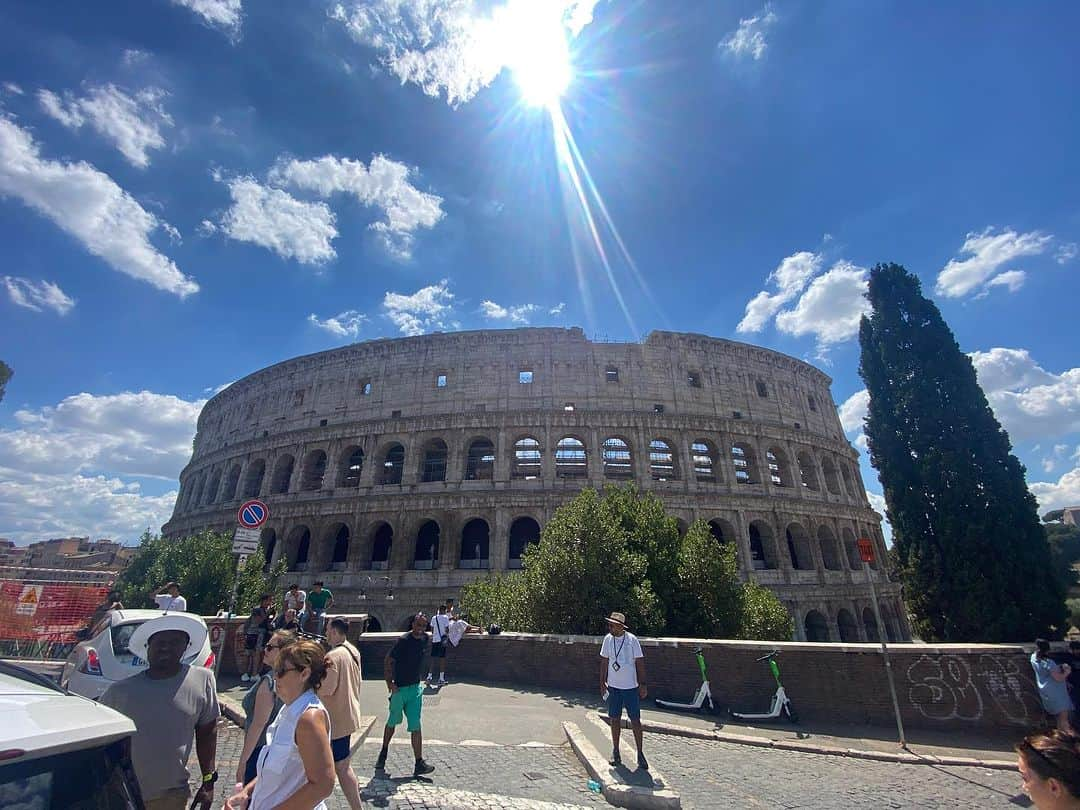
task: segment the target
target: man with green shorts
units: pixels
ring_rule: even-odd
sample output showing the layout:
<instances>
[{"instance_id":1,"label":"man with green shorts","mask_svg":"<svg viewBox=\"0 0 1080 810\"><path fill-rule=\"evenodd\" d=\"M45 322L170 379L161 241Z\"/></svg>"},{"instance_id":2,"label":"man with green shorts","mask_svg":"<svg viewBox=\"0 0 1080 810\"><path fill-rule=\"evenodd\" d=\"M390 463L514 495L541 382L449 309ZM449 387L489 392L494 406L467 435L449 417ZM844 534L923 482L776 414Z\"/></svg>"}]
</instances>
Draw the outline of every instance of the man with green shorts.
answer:
<instances>
[{"instance_id":1,"label":"man with green shorts","mask_svg":"<svg viewBox=\"0 0 1080 810\"><path fill-rule=\"evenodd\" d=\"M421 611L413 617L410 631L399 638L384 660L384 675L389 693L389 716L384 730L382 747L375 766L376 771L384 771L390 742L404 714L415 758L414 776L418 777L433 772L435 768L423 760L421 722L422 691L421 676L430 645L427 633L428 617Z\"/></svg>"}]
</instances>

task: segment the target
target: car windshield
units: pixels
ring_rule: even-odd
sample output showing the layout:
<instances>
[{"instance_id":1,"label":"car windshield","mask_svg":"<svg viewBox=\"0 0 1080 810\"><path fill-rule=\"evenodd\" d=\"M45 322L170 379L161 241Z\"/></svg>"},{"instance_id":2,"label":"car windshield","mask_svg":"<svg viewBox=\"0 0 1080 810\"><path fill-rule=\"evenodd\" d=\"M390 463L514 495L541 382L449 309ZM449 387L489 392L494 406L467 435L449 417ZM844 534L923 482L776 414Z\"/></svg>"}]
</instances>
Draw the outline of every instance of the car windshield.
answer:
<instances>
[{"instance_id":1,"label":"car windshield","mask_svg":"<svg viewBox=\"0 0 1080 810\"><path fill-rule=\"evenodd\" d=\"M130 764L127 739L106 746L65 753L0 767L0 808L32 808L39 810L129 810L140 806L135 778Z\"/></svg>"}]
</instances>

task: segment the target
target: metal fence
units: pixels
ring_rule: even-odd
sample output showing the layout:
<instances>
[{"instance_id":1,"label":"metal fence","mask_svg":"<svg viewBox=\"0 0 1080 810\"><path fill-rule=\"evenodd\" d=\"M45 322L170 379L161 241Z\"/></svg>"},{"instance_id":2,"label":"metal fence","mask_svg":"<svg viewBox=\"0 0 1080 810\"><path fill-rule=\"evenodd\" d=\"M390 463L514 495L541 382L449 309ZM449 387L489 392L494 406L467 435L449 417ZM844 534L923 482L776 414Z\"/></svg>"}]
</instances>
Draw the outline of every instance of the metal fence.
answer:
<instances>
[{"instance_id":1,"label":"metal fence","mask_svg":"<svg viewBox=\"0 0 1080 810\"><path fill-rule=\"evenodd\" d=\"M64 569L29 569L21 567L0 566L0 656L9 657L50 659L65 658L78 640L78 633L87 626L94 611L105 599L116 577L116 571L89 572Z\"/></svg>"}]
</instances>

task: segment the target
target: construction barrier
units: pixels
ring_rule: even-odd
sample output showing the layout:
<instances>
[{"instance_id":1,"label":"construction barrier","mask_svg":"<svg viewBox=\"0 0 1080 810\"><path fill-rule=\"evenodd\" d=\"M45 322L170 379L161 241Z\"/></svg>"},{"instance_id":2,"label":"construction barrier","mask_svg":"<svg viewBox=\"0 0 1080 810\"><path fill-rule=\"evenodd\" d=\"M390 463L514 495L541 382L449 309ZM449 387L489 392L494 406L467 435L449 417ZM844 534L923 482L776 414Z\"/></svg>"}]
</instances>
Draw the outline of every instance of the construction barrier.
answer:
<instances>
[{"instance_id":1,"label":"construction barrier","mask_svg":"<svg viewBox=\"0 0 1080 810\"><path fill-rule=\"evenodd\" d=\"M63 569L4 569L0 566L0 657L13 657L51 659L65 658L78 640L78 633L86 627L94 611L106 599L117 572L79 572Z\"/></svg>"}]
</instances>

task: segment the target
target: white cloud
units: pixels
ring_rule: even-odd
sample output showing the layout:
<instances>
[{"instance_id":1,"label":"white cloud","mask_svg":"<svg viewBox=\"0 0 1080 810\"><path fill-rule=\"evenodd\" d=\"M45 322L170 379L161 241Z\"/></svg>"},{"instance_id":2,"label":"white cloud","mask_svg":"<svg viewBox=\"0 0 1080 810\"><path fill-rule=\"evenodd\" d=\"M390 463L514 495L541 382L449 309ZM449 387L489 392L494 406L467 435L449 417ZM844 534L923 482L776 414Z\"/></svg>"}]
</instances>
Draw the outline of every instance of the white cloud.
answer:
<instances>
[{"instance_id":1,"label":"white cloud","mask_svg":"<svg viewBox=\"0 0 1080 810\"><path fill-rule=\"evenodd\" d=\"M8 81L3 83L2 88L8 93L14 95L24 95L24 92L21 86L14 82Z\"/></svg>"},{"instance_id":2,"label":"white cloud","mask_svg":"<svg viewBox=\"0 0 1080 810\"><path fill-rule=\"evenodd\" d=\"M270 249L283 258L293 258L304 264L318 264L335 258L336 254L331 242L338 234L333 213L325 203L298 200L282 190L262 185L251 177L240 177L227 181L233 203L219 224L222 231L232 239L249 242Z\"/></svg>"},{"instance_id":3,"label":"white cloud","mask_svg":"<svg viewBox=\"0 0 1080 810\"><path fill-rule=\"evenodd\" d=\"M1063 265L1075 258L1080 254L1080 247L1075 243L1064 243L1060 245L1055 253L1055 260L1059 265Z\"/></svg>"},{"instance_id":4,"label":"white cloud","mask_svg":"<svg viewBox=\"0 0 1080 810\"><path fill-rule=\"evenodd\" d=\"M101 476L29 474L0 467L0 525L4 525L4 536L21 544L53 537L74 536L106 537L129 543L136 540L146 528L156 531L170 518L177 494L174 490L158 496L143 495L138 482L126 483L117 477Z\"/></svg>"},{"instance_id":5,"label":"white cloud","mask_svg":"<svg viewBox=\"0 0 1080 810\"><path fill-rule=\"evenodd\" d=\"M1050 455L1046 456L1041 459L1041 465L1044 472L1050 473L1065 459L1065 455L1069 449L1069 445L1065 444L1055 444L1052 449ZM1033 452L1037 450L1038 446L1032 448ZM1075 458L1080 452L1078 449L1078 453L1073 454Z\"/></svg>"},{"instance_id":6,"label":"white cloud","mask_svg":"<svg viewBox=\"0 0 1080 810\"><path fill-rule=\"evenodd\" d=\"M996 286L1006 286L1009 292L1016 292L1022 287L1026 280L1026 273L1023 271L1012 270L1001 273L990 279L987 283L987 287Z\"/></svg>"},{"instance_id":7,"label":"white cloud","mask_svg":"<svg viewBox=\"0 0 1080 810\"><path fill-rule=\"evenodd\" d=\"M761 291L747 304L744 316L737 326L737 331L741 333L751 333L761 331L775 314L787 303L800 293L821 268L822 256L811 252L802 251L785 258L767 278L766 283L772 282L777 288L777 292L771 293L765 290Z\"/></svg>"},{"instance_id":8,"label":"white cloud","mask_svg":"<svg viewBox=\"0 0 1080 810\"><path fill-rule=\"evenodd\" d=\"M1061 475L1057 481L1045 482L1034 482L1029 484L1029 489L1038 501L1040 514L1052 509L1080 505L1080 465Z\"/></svg>"},{"instance_id":9,"label":"white cloud","mask_svg":"<svg viewBox=\"0 0 1080 810\"><path fill-rule=\"evenodd\" d=\"M316 193L325 198L337 192L353 194L361 204L381 209L385 218L368 226L377 233L385 248L395 257L404 259L411 257L415 230L433 228L444 216L441 197L419 190L409 182L410 168L381 154L373 156L367 167L360 161L327 156L314 160L280 162L270 173L270 181L278 185L286 185Z\"/></svg>"},{"instance_id":10,"label":"white cloud","mask_svg":"<svg viewBox=\"0 0 1080 810\"><path fill-rule=\"evenodd\" d=\"M207 219L203 219L197 227L196 231L200 236L207 237L212 235L217 232L218 226L213 222Z\"/></svg>"},{"instance_id":11,"label":"white cloud","mask_svg":"<svg viewBox=\"0 0 1080 810\"><path fill-rule=\"evenodd\" d=\"M848 397L838 408L839 417L843 430L849 434L862 431L868 410L869 400L869 393L865 388Z\"/></svg>"},{"instance_id":12,"label":"white cloud","mask_svg":"<svg viewBox=\"0 0 1080 810\"><path fill-rule=\"evenodd\" d=\"M548 313L550 315L557 316L563 314L566 305L565 302L560 302L559 304L549 310Z\"/></svg>"},{"instance_id":13,"label":"white cloud","mask_svg":"<svg viewBox=\"0 0 1080 810\"><path fill-rule=\"evenodd\" d=\"M332 317L321 319L313 313L308 316L309 323L328 332L336 337L343 338L349 337L356 338L363 323L368 319L357 310L348 310Z\"/></svg>"},{"instance_id":14,"label":"white cloud","mask_svg":"<svg viewBox=\"0 0 1080 810\"><path fill-rule=\"evenodd\" d=\"M886 508L886 502L883 494L875 493L867 490L865 494L872 508L880 514L884 519Z\"/></svg>"},{"instance_id":15,"label":"white cloud","mask_svg":"<svg viewBox=\"0 0 1080 810\"><path fill-rule=\"evenodd\" d=\"M467 0L351 0L331 8L331 17L343 24L356 41L376 51L383 66L403 83L414 83L432 98L444 95L451 107L468 101L520 58L521 54L533 50L538 30L557 31L559 35L573 40L590 21L598 0L507 0L493 4L482 4Z\"/></svg>"},{"instance_id":16,"label":"white cloud","mask_svg":"<svg viewBox=\"0 0 1080 810\"><path fill-rule=\"evenodd\" d=\"M1080 368L1069 369L1061 374L1048 373L1023 349L993 348L985 352L974 352L970 355L982 387L998 419L1008 431L1013 442L1063 436L1080 431Z\"/></svg>"},{"instance_id":17,"label":"white cloud","mask_svg":"<svg viewBox=\"0 0 1080 810\"><path fill-rule=\"evenodd\" d=\"M1010 229L995 233L991 226L980 233L968 233L959 253L966 258L955 258L949 261L936 278L935 294L950 298L959 298L976 291L998 274L999 269L1021 257L1043 254L1049 247L1054 237L1037 231L1022 234Z\"/></svg>"},{"instance_id":18,"label":"white cloud","mask_svg":"<svg viewBox=\"0 0 1080 810\"><path fill-rule=\"evenodd\" d=\"M528 324L530 315L540 309L536 304L527 304L508 307L504 307L490 300L486 300L481 302L480 311L485 317L491 320L508 320L513 323L522 324Z\"/></svg>"},{"instance_id":19,"label":"white cloud","mask_svg":"<svg viewBox=\"0 0 1080 810\"><path fill-rule=\"evenodd\" d=\"M793 308L776 315L776 326L782 332L794 336L815 335L819 348L846 340L857 335L861 316L869 311L870 306L865 297L867 289L867 270L843 261L835 264L830 270L814 279Z\"/></svg>"},{"instance_id":20,"label":"white cloud","mask_svg":"<svg viewBox=\"0 0 1080 810\"><path fill-rule=\"evenodd\" d=\"M765 33L779 19L767 4L756 16L740 19L738 28L727 37L721 41L719 47L736 57L748 56L756 61L763 57L767 48Z\"/></svg>"},{"instance_id":21,"label":"white cloud","mask_svg":"<svg viewBox=\"0 0 1080 810\"><path fill-rule=\"evenodd\" d=\"M146 51L135 49L124 49L122 56L122 61L125 66L132 67L144 63L151 55Z\"/></svg>"},{"instance_id":22,"label":"white cloud","mask_svg":"<svg viewBox=\"0 0 1080 810\"><path fill-rule=\"evenodd\" d=\"M150 164L148 150L163 148L166 142L160 131L164 127L171 127L173 122L162 106L161 101L167 94L159 88L147 88L131 96L111 83L103 86L89 86L85 96L77 97L67 91L62 98L48 90L39 90L38 97L42 109L66 127L77 130L86 124L113 143L131 164L144 169Z\"/></svg>"},{"instance_id":23,"label":"white cloud","mask_svg":"<svg viewBox=\"0 0 1080 810\"><path fill-rule=\"evenodd\" d=\"M98 396L82 393L65 398L59 404L35 410L19 410L14 413L18 428L0 430L0 467L33 474L52 475L79 473L154 477L175 481L191 455L197 417L206 400L187 401L174 396L142 391Z\"/></svg>"},{"instance_id":24,"label":"white cloud","mask_svg":"<svg viewBox=\"0 0 1080 810\"><path fill-rule=\"evenodd\" d=\"M2 281L12 302L16 305L40 312L44 309L50 309L62 316L67 314L75 305L75 300L66 295L58 285L44 280L36 282L25 278L8 276L2 276Z\"/></svg>"},{"instance_id":25,"label":"white cloud","mask_svg":"<svg viewBox=\"0 0 1080 810\"><path fill-rule=\"evenodd\" d=\"M422 288L412 295L407 295L386 291L383 302L384 314L397 326L401 333L410 336L419 335L434 329L441 330L447 327L446 318L451 314L454 295L448 290L448 280L444 279L437 284Z\"/></svg>"},{"instance_id":26,"label":"white cloud","mask_svg":"<svg viewBox=\"0 0 1080 810\"><path fill-rule=\"evenodd\" d=\"M226 35L233 39L239 36L242 19L242 5L241 0L172 0L173 4L186 7L198 15L208 24L223 31Z\"/></svg>"},{"instance_id":27,"label":"white cloud","mask_svg":"<svg viewBox=\"0 0 1080 810\"><path fill-rule=\"evenodd\" d=\"M154 248L149 237L152 232L165 224L147 211L107 175L85 162L73 163L43 159L30 133L7 118L0 117L0 195L16 197L49 219L118 271L183 297L198 291L198 283L182 274L173 262Z\"/></svg>"}]
</instances>

